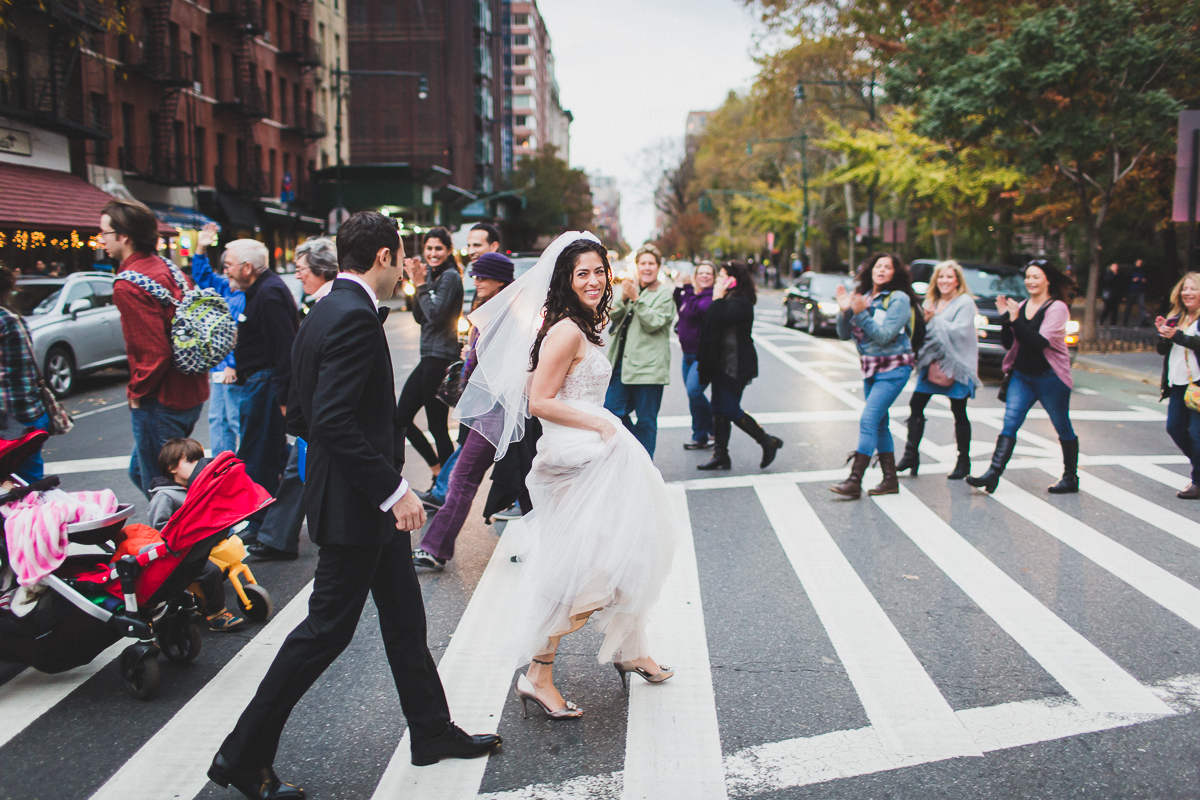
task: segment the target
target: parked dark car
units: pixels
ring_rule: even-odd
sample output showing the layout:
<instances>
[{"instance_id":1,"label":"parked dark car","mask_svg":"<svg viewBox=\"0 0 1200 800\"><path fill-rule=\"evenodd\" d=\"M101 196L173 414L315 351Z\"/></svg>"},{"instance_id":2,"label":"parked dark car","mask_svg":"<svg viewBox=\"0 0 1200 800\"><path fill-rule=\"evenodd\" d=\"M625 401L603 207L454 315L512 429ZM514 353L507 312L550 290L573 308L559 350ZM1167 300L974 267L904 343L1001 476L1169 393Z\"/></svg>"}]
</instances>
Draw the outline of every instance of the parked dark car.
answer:
<instances>
[{"instance_id":1,"label":"parked dark car","mask_svg":"<svg viewBox=\"0 0 1200 800\"><path fill-rule=\"evenodd\" d=\"M19 278L12 299L14 308L24 317L31 334L35 355L48 385L57 396L66 396L74 390L79 375L106 367L126 363L125 343L118 310L112 301L114 276L103 272L80 272L61 278L23 276Z\"/></svg>"},{"instance_id":2,"label":"parked dark car","mask_svg":"<svg viewBox=\"0 0 1200 800\"><path fill-rule=\"evenodd\" d=\"M974 295L977 307L976 325L981 366L999 367L1006 352L1000 337L1000 315L995 304L997 296L1004 295L1020 301L1028 297L1022 270L1004 265L993 265L975 262L959 262L969 287ZM919 295L925 295L933 270L938 261L930 259L919 259L911 262L910 269L912 274L914 291ZM1079 323L1071 320L1067 326L1066 342L1073 360L1078 341Z\"/></svg>"},{"instance_id":3,"label":"parked dark car","mask_svg":"<svg viewBox=\"0 0 1200 800\"><path fill-rule=\"evenodd\" d=\"M839 311L835 295L837 285L844 285L848 291L853 289L853 279L850 275L806 272L784 294L784 323L787 327L803 329L813 335L836 326L836 318Z\"/></svg>"}]
</instances>

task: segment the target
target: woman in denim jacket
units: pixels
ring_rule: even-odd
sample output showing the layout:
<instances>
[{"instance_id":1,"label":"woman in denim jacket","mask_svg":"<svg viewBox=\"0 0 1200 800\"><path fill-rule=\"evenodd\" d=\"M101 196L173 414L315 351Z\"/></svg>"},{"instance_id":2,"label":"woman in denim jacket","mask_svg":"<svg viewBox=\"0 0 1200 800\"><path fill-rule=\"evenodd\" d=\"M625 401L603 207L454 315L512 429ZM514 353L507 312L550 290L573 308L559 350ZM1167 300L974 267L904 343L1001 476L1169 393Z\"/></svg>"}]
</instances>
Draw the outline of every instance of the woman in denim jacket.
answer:
<instances>
[{"instance_id":1,"label":"woman in denim jacket","mask_svg":"<svg viewBox=\"0 0 1200 800\"><path fill-rule=\"evenodd\" d=\"M909 330L913 305L910 274L903 262L895 255L878 253L866 260L858 276L858 285L853 293L848 293L842 285L837 288L837 299L841 312L836 320L839 339L855 341L860 357L866 403L862 411L858 446L846 461L853 461L850 477L830 489L836 493L855 499L860 498L862 478L873 453L877 452L884 480L867 494L874 495L898 493L899 488L888 409L900 394L912 371L915 361Z\"/></svg>"}]
</instances>

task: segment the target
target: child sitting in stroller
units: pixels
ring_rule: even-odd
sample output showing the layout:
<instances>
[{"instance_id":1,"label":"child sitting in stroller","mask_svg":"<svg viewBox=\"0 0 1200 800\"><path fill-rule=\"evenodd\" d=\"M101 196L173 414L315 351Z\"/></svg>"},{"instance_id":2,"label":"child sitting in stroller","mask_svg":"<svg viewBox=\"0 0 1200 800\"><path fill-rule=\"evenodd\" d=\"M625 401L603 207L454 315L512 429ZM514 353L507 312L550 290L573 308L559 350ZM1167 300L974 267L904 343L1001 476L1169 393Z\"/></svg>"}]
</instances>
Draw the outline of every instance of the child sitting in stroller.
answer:
<instances>
[{"instance_id":1,"label":"child sitting in stroller","mask_svg":"<svg viewBox=\"0 0 1200 800\"><path fill-rule=\"evenodd\" d=\"M199 441L188 438L175 438L167 441L160 452L158 462L161 473L170 477L153 479L151 486L151 501L149 509L149 525L160 532L171 517L183 504L193 476L198 475L211 460L205 457L203 445ZM205 566L196 583L202 596L202 607L209 629L216 632L229 632L244 626L248 620L228 610L226 603L223 571L210 561Z\"/></svg>"}]
</instances>

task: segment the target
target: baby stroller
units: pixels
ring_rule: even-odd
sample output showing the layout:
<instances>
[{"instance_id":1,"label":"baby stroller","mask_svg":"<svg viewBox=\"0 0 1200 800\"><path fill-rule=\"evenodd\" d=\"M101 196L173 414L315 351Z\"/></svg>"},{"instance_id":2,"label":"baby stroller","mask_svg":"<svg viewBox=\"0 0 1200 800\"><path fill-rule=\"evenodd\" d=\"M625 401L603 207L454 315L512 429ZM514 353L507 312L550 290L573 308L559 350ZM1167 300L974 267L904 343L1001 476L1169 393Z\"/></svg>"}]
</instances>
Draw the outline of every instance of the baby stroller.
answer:
<instances>
[{"instance_id":1,"label":"baby stroller","mask_svg":"<svg viewBox=\"0 0 1200 800\"><path fill-rule=\"evenodd\" d=\"M0 659L26 664L42 672L58 673L86 664L122 637L135 639L119 656L120 675L128 692L137 699L149 699L159 684L158 653L177 663L189 663L201 652L200 616L194 597L186 590L204 567L211 548L226 535L228 528L274 501L269 494L246 475L243 463L227 452L219 455L194 479L186 501L161 531L162 542L114 561L111 554L124 539L123 526L135 509L132 504L121 504L116 512L101 519L67 525L66 532L72 544L99 546L105 552L71 555L41 582L48 588L23 618L0 610ZM15 441L0 440L0 479L12 480L17 487L0 496L0 504L12 503L35 491L46 491L58 485L57 475L26 486L11 473L48 435L36 430ZM0 540L0 567L9 563L4 540Z\"/></svg>"}]
</instances>

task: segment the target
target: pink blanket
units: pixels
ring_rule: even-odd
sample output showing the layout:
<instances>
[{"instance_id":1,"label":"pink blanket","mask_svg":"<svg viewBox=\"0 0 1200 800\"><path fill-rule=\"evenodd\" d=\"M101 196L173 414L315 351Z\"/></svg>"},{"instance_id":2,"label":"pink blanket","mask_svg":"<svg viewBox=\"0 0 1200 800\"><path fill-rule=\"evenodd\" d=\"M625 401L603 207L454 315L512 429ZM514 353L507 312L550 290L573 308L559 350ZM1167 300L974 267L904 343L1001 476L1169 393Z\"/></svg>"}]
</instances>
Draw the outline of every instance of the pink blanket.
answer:
<instances>
[{"instance_id":1,"label":"pink blanket","mask_svg":"<svg viewBox=\"0 0 1200 800\"><path fill-rule=\"evenodd\" d=\"M5 534L10 564L20 584L24 586L36 583L59 567L66 558L69 543L66 528L68 524L101 518L115 512L118 506L117 498L111 490L68 493L56 489L47 492L31 494L19 501L0 508L0 513L5 519Z\"/></svg>"}]
</instances>

